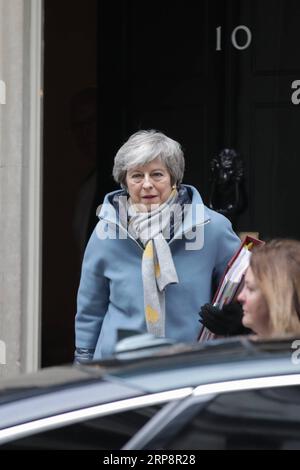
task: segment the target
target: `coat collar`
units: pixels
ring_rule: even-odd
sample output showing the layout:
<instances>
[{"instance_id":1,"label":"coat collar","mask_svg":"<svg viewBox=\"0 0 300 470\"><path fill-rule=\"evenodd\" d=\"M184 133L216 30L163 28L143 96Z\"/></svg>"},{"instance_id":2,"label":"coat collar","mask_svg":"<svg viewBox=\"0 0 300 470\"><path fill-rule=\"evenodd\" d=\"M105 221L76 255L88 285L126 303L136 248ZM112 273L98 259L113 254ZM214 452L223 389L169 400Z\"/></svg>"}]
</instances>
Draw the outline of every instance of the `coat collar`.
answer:
<instances>
[{"instance_id":1,"label":"coat collar","mask_svg":"<svg viewBox=\"0 0 300 470\"><path fill-rule=\"evenodd\" d=\"M190 232L193 228L202 226L208 223L210 220L207 208L204 206L202 198L196 188L190 185L184 185L188 191L192 201L192 203L185 206L184 219L183 225L179 227L175 233L173 239L181 238L184 233ZM102 206L98 208L97 214L100 220L104 220L111 223L119 225L119 218L115 207L113 204L113 199L120 197L127 198L126 192L123 190L118 190L108 193L105 197Z\"/></svg>"}]
</instances>

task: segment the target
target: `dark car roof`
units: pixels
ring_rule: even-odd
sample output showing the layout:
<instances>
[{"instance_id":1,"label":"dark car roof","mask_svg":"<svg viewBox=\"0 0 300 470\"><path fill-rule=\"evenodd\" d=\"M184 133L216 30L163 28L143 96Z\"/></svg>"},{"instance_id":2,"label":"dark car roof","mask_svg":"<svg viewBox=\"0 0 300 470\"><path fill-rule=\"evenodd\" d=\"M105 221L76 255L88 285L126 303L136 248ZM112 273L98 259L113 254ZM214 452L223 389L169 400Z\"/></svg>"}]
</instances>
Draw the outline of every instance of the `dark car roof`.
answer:
<instances>
[{"instance_id":1,"label":"dark car roof","mask_svg":"<svg viewBox=\"0 0 300 470\"><path fill-rule=\"evenodd\" d=\"M204 343L186 344L180 343L168 346L121 354L106 360L98 361L92 361L85 365L78 365L70 364L45 368L33 373L24 374L11 378L0 380L0 403L4 400L17 398L21 396L47 391L77 384L103 380L109 377L129 379L135 375L147 374L169 370L185 369L192 367L220 366L222 363L230 368L235 363L248 363L253 360L268 361L278 357L289 360L287 364L293 366L290 360L292 351L291 345L295 338L288 337L271 340L258 340L253 337L241 337L223 339L211 341ZM292 366L288 371L295 370ZM187 382L190 380L186 377Z\"/></svg>"},{"instance_id":2,"label":"dark car roof","mask_svg":"<svg viewBox=\"0 0 300 470\"><path fill-rule=\"evenodd\" d=\"M137 387L141 387L149 392L155 392L178 387L193 386L223 380L234 380L257 376L267 376L294 373L298 373L300 369L299 364L294 364L291 359L293 338L290 337L270 340L258 340L253 337L241 337L230 339L222 339L200 344L185 345L181 344L174 345L157 352L153 351L150 356L134 360L116 361L111 361L111 368L106 371L111 376L124 379L126 383ZM90 367L97 368L97 362Z\"/></svg>"},{"instance_id":3,"label":"dark car roof","mask_svg":"<svg viewBox=\"0 0 300 470\"><path fill-rule=\"evenodd\" d=\"M0 386L0 429L30 420L34 420L60 413L106 404L112 404L119 400L124 400L162 392L183 389L190 390L203 384L213 384L214 382L238 380L248 378L299 373L300 366L291 362L292 338L275 341L258 341L244 337L227 340L218 340L201 344L177 344L128 353L124 352L113 358L104 361L92 362L88 365L70 365L47 368L32 374L25 374L12 379L2 380Z\"/></svg>"}]
</instances>

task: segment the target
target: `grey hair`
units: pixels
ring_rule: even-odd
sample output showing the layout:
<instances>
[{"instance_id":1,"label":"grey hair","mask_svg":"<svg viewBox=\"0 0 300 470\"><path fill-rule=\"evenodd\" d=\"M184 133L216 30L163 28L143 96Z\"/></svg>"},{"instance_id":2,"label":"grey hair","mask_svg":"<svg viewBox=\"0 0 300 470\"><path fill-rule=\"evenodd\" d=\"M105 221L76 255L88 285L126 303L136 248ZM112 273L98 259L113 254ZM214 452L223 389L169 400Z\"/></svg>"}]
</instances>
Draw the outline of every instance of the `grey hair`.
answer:
<instances>
[{"instance_id":1,"label":"grey hair","mask_svg":"<svg viewBox=\"0 0 300 470\"><path fill-rule=\"evenodd\" d=\"M159 157L167 168L171 176L172 183L177 185L182 182L185 166L184 155L179 143L160 132L155 130L140 130L129 137L129 138L118 151L114 160L113 174L114 180L126 189L126 174L128 170L138 166L142 166Z\"/></svg>"}]
</instances>

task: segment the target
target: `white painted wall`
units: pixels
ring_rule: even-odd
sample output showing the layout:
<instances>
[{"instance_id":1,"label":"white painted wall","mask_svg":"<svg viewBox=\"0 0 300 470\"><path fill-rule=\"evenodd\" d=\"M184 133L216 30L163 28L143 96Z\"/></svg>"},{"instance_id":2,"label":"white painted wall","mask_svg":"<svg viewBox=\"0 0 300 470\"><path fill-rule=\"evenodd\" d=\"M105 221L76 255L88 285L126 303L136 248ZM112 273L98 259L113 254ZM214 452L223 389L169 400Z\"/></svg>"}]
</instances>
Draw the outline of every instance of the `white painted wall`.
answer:
<instances>
[{"instance_id":1,"label":"white painted wall","mask_svg":"<svg viewBox=\"0 0 300 470\"><path fill-rule=\"evenodd\" d=\"M0 92L0 337L2 353L0 359L0 377L37 369L39 364L40 337L39 328L40 309L41 249L41 121L42 19L42 0L0 0L0 77L1 83Z\"/></svg>"}]
</instances>

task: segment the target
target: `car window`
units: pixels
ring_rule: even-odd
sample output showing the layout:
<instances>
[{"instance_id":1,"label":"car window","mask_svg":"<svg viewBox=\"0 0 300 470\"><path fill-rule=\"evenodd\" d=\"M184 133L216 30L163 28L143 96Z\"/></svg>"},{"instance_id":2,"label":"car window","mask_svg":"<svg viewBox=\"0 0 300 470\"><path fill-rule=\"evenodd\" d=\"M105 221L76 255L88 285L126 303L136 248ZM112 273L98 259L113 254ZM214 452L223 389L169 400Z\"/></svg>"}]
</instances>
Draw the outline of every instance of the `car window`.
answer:
<instances>
[{"instance_id":1,"label":"car window","mask_svg":"<svg viewBox=\"0 0 300 470\"><path fill-rule=\"evenodd\" d=\"M174 423L169 425L170 434L166 428L146 447L165 449L174 449L178 450L191 449L300 449L300 386L287 387L267 388L248 391L224 393L213 399L204 406L198 407L193 405L190 419L182 426L178 426Z\"/></svg>"},{"instance_id":2,"label":"car window","mask_svg":"<svg viewBox=\"0 0 300 470\"><path fill-rule=\"evenodd\" d=\"M7 443L0 447L1 451L3 449L19 450L23 449L30 450L96 450L120 449L163 405L155 405L119 413L109 415L84 421L52 430L36 434Z\"/></svg>"}]
</instances>

